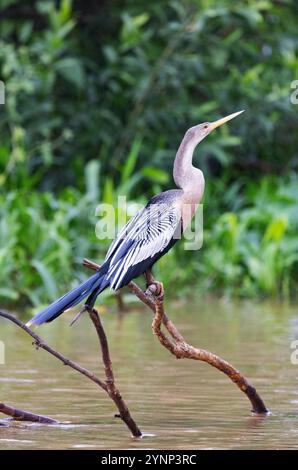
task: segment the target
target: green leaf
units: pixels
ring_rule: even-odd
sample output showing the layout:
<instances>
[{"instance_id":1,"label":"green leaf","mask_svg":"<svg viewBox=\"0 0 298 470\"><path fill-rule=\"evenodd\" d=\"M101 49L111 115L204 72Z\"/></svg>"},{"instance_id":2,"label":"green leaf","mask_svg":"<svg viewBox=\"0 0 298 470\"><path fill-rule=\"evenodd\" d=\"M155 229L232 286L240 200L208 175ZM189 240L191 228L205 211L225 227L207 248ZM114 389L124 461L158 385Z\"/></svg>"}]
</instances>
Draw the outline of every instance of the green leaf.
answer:
<instances>
[{"instance_id":1,"label":"green leaf","mask_svg":"<svg viewBox=\"0 0 298 470\"><path fill-rule=\"evenodd\" d=\"M75 58L68 57L58 60L55 64L55 70L66 80L72 84L79 88L83 88L85 84L85 74L84 69L82 64L79 60Z\"/></svg>"},{"instance_id":2,"label":"green leaf","mask_svg":"<svg viewBox=\"0 0 298 470\"><path fill-rule=\"evenodd\" d=\"M148 179L154 182L154 183L165 184L169 181L169 175L163 170L159 168L149 167L150 166L145 166L141 171L144 176Z\"/></svg>"},{"instance_id":3,"label":"green leaf","mask_svg":"<svg viewBox=\"0 0 298 470\"><path fill-rule=\"evenodd\" d=\"M139 153L141 147L142 141L141 137L137 136L134 140L127 158L123 166L122 165L121 176L121 184L125 183L129 178L133 172L135 168Z\"/></svg>"},{"instance_id":4,"label":"green leaf","mask_svg":"<svg viewBox=\"0 0 298 470\"><path fill-rule=\"evenodd\" d=\"M14 301L18 299L19 297L18 293L16 291L9 288L3 287L1 287L0 290L0 298L5 298Z\"/></svg>"},{"instance_id":5,"label":"green leaf","mask_svg":"<svg viewBox=\"0 0 298 470\"><path fill-rule=\"evenodd\" d=\"M114 186L113 181L111 178L107 177L105 181L104 187L103 191L102 202L108 204L113 204L114 200Z\"/></svg>"},{"instance_id":6,"label":"green leaf","mask_svg":"<svg viewBox=\"0 0 298 470\"><path fill-rule=\"evenodd\" d=\"M87 197L94 201L98 199L99 194L100 182L100 162L97 160L93 160L89 161L85 168L85 177L86 191Z\"/></svg>"},{"instance_id":7,"label":"green leaf","mask_svg":"<svg viewBox=\"0 0 298 470\"><path fill-rule=\"evenodd\" d=\"M47 267L41 261L37 260L33 260L31 264L36 269L40 276L43 282L45 288L48 293L49 297L54 299L54 298L58 297L58 292L56 283L53 277Z\"/></svg>"},{"instance_id":8,"label":"green leaf","mask_svg":"<svg viewBox=\"0 0 298 470\"><path fill-rule=\"evenodd\" d=\"M280 242L284 236L286 229L288 224L286 219L284 217L272 221L268 226L264 235L263 242L267 243L271 241L278 242Z\"/></svg>"}]
</instances>

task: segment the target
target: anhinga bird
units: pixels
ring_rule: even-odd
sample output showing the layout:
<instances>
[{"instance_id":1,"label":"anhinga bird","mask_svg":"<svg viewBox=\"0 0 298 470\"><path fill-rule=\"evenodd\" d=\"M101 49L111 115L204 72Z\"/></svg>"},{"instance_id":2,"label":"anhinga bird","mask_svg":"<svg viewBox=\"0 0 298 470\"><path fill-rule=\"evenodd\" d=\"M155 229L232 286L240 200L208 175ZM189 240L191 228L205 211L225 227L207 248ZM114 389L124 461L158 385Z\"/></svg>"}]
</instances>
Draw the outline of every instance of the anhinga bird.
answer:
<instances>
[{"instance_id":1,"label":"anhinga bird","mask_svg":"<svg viewBox=\"0 0 298 470\"><path fill-rule=\"evenodd\" d=\"M92 309L97 297L107 286L114 290L118 290L140 275L145 274L148 285L155 282L150 270L158 259L170 250L180 237L181 232L185 230L195 213L197 207L203 196L205 183L203 172L192 165L193 153L197 145L213 130L244 111L240 111L211 123L206 122L188 129L178 149L174 163L173 174L174 182L179 189L174 189L163 192L151 198L146 206L133 217L128 222L120 231L108 250L106 257L100 269L86 281L54 302L31 319L27 325L38 325L54 320L66 310L77 305L87 297L85 305L86 309Z\"/></svg>"}]
</instances>

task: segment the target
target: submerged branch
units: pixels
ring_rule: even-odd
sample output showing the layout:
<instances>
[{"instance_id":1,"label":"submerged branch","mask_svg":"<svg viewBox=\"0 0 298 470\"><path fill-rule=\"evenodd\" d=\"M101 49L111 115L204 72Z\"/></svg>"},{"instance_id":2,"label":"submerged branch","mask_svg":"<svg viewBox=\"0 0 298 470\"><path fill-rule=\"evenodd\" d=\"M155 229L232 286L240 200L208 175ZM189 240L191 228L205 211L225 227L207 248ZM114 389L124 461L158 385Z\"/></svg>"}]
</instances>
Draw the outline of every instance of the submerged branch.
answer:
<instances>
[{"instance_id":1,"label":"submerged branch","mask_svg":"<svg viewBox=\"0 0 298 470\"><path fill-rule=\"evenodd\" d=\"M34 414L26 411L9 406L3 403L0 403L0 412L13 418L14 420L19 421L24 421L35 422L43 424L58 424L58 421L46 416Z\"/></svg>"},{"instance_id":2,"label":"submerged branch","mask_svg":"<svg viewBox=\"0 0 298 470\"><path fill-rule=\"evenodd\" d=\"M250 401L252 405L252 412L267 415L268 411L263 401L255 389L240 372L227 362L218 356L208 351L189 345L176 327L166 314L164 310L163 302L157 298L151 290L151 294L154 300L144 292L136 283L132 281L128 285L129 290L134 294L146 305L154 312L154 317L152 325L153 332L157 337L161 344L173 354L177 358L187 358L202 361L207 363L224 373L232 380L247 397ZM83 265L90 269L99 270L101 266L84 258ZM161 330L162 323L172 338L167 337Z\"/></svg>"}]
</instances>

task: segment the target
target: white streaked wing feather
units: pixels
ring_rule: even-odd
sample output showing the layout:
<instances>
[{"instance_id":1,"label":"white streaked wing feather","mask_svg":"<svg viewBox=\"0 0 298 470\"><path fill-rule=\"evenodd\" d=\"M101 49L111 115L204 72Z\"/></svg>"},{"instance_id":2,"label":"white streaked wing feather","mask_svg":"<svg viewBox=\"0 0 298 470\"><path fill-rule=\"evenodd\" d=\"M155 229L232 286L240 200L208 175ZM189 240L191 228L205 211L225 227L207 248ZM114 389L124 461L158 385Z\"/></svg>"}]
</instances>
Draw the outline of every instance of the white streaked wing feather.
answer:
<instances>
[{"instance_id":1,"label":"white streaked wing feather","mask_svg":"<svg viewBox=\"0 0 298 470\"><path fill-rule=\"evenodd\" d=\"M114 249L109 251L112 256L110 260L110 267L107 278L113 277L111 284L111 288L118 289L129 267L133 266L163 251L172 239L181 220L181 211L179 205L168 205L155 203L145 208L132 219L121 231L114 243ZM133 240L133 244L126 254L121 259L117 259L118 251L125 239ZM118 239L121 235L122 239Z\"/></svg>"},{"instance_id":2,"label":"white streaked wing feather","mask_svg":"<svg viewBox=\"0 0 298 470\"><path fill-rule=\"evenodd\" d=\"M107 252L105 259L108 259L113 251L115 250L117 246L119 246L127 234L135 218L139 216L139 213L138 213L128 221L122 228L115 239L111 244Z\"/></svg>"}]
</instances>

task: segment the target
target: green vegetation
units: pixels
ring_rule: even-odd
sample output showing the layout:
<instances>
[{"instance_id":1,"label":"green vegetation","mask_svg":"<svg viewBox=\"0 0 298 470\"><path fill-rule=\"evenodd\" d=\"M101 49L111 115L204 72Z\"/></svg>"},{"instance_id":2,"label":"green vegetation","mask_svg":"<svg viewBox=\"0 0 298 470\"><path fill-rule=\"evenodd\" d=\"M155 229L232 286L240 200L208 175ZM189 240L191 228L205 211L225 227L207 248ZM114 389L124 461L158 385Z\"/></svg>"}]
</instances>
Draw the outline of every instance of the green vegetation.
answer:
<instances>
[{"instance_id":1,"label":"green vegetation","mask_svg":"<svg viewBox=\"0 0 298 470\"><path fill-rule=\"evenodd\" d=\"M200 147L195 159L206 175L207 184L204 213L204 247L198 252L187 252L181 243L158 264L159 274L173 294L177 294L177 282L183 291L241 296L280 296L288 298L295 295L298 275L298 243L297 239L298 185L296 174L298 163L298 106L290 103L291 82L298 78L296 0L273 1L183 0L158 1L124 0L99 2L74 0L23 2L19 0L2 0L0 30L0 79L5 83L6 103L0 106L0 301L7 304L24 303L37 307L48 302L75 284L87 274L79 265L83 256L102 261L108 242L96 239L94 228L99 219L94 210L100 202L117 202L117 195L127 195L132 204L145 202L149 196L172 186L171 170L176 149L186 129L192 125L243 109L247 112L210 136Z\"/></svg>"}]
</instances>

